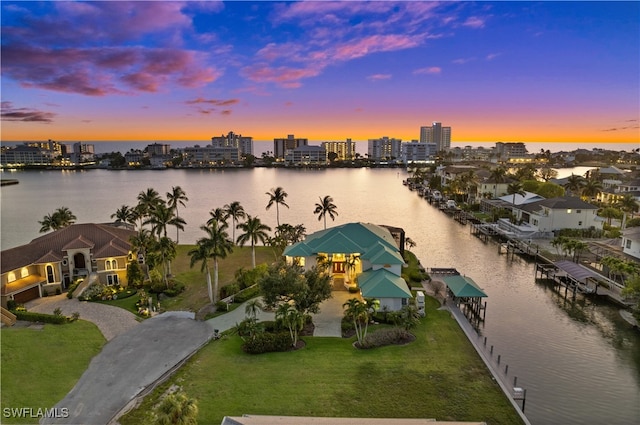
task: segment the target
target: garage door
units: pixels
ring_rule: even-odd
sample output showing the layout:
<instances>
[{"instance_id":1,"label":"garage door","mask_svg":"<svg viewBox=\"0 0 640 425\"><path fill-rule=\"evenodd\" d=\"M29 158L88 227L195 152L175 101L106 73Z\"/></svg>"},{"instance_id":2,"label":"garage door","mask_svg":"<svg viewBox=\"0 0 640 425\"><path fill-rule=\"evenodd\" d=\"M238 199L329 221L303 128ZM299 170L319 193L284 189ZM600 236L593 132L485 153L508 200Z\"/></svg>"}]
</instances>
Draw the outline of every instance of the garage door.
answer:
<instances>
[{"instance_id":1,"label":"garage door","mask_svg":"<svg viewBox=\"0 0 640 425\"><path fill-rule=\"evenodd\" d=\"M26 302L34 299L39 298L39 292L38 285L34 287L29 289L21 292L14 295L14 300L18 303L26 303Z\"/></svg>"}]
</instances>

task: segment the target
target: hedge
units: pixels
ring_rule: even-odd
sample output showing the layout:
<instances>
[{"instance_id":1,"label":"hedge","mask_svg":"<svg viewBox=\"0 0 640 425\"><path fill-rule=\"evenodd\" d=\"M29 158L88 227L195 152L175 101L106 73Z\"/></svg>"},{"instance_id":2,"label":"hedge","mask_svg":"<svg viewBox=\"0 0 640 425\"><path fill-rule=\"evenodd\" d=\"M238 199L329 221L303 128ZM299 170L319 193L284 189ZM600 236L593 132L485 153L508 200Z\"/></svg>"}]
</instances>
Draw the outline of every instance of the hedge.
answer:
<instances>
[{"instance_id":1,"label":"hedge","mask_svg":"<svg viewBox=\"0 0 640 425\"><path fill-rule=\"evenodd\" d=\"M270 352L279 352L288 351L292 345L292 341L290 336L287 332L275 333L269 333L265 332L265 333L256 334L253 339L247 339L242 346L243 351L249 354L258 354Z\"/></svg>"},{"instance_id":2,"label":"hedge","mask_svg":"<svg viewBox=\"0 0 640 425\"><path fill-rule=\"evenodd\" d=\"M12 313L15 314L18 320L21 320L33 322L40 322L56 324L63 324L68 322L68 317L61 315L53 315L41 313L22 311L13 310Z\"/></svg>"}]
</instances>

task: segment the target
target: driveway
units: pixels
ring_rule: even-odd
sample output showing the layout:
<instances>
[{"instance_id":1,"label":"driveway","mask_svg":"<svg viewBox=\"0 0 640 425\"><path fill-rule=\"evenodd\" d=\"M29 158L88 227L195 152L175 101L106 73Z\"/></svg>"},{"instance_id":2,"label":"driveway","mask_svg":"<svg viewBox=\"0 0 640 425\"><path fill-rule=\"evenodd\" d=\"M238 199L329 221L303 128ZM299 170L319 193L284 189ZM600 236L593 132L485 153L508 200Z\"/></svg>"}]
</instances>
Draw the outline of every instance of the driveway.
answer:
<instances>
[{"instance_id":1,"label":"driveway","mask_svg":"<svg viewBox=\"0 0 640 425\"><path fill-rule=\"evenodd\" d=\"M341 322L344 315L344 311L343 304L352 298L359 298L359 294L353 294L346 291L332 291L332 297L325 301L320 306L320 312L312 317L315 327L314 332L314 336L323 337L342 337Z\"/></svg>"},{"instance_id":2,"label":"driveway","mask_svg":"<svg viewBox=\"0 0 640 425\"><path fill-rule=\"evenodd\" d=\"M63 314L70 317L74 312L80 313L80 319L89 321L97 325L97 326L108 342L116 336L126 332L139 325L136 315L121 308L95 302L80 301L75 298L69 300L64 293L60 295L45 297L34 300L27 303L26 307L28 311L40 313L52 314L56 308L60 308Z\"/></svg>"}]
</instances>

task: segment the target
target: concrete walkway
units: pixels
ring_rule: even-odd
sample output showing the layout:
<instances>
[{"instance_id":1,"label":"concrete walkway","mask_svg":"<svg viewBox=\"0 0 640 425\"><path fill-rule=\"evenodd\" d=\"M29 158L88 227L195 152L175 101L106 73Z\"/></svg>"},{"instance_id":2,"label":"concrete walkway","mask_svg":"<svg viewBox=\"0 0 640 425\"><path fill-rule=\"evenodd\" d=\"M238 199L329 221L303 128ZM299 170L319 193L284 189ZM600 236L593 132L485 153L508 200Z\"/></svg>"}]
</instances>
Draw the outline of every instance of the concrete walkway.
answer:
<instances>
[{"instance_id":1,"label":"concrete walkway","mask_svg":"<svg viewBox=\"0 0 640 425\"><path fill-rule=\"evenodd\" d=\"M323 302L320 306L320 313L313 315L313 322L315 326L313 337L342 337L341 321L344 315L344 310L343 305L347 300L358 296L358 294L353 294L346 291L333 291L331 298Z\"/></svg>"},{"instance_id":2,"label":"concrete walkway","mask_svg":"<svg viewBox=\"0 0 640 425\"><path fill-rule=\"evenodd\" d=\"M52 314L56 308L60 308L63 314L70 317L74 312L80 313L80 319L89 321L97 325L99 329L108 341L112 340L116 336L126 332L139 325L136 315L119 307L112 306L95 302L80 301L75 298L69 300L64 293L60 295L45 297L34 300L27 303L26 307L28 311L40 313Z\"/></svg>"}]
</instances>

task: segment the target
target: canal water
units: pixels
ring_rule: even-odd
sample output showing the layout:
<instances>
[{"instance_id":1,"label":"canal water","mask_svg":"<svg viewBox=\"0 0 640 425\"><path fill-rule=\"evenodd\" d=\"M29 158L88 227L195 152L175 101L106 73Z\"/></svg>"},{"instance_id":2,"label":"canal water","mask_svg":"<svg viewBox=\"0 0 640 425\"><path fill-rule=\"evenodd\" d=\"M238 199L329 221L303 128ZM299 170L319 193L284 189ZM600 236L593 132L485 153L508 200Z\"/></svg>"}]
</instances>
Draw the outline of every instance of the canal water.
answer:
<instances>
[{"instance_id":1,"label":"canal water","mask_svg":"<svg viewBox=\"0 0 640 425\"><path fill-rule=\"evenodd\" d=\"M501 365L509 364L509 376L518 376L518 385L527 390L526 415L534 425L600 423L626 425L640 422L640 332L632 329L621 319L616 307L580 296L574 301L535 280L534 265L517 257L513 260L498 252L498 245L492 242L485 243L471 234L468 227L454 221L401 184L407 172L396 169L281 170L260 168L251 170L82 171L2 172L2 179L15 178L21 183L1 188L1 247L5 249L25 243L38 236L39 219L61 206L69 207L81 222L107 222L120 205L135 206L138 193L151 187L164 194L174 186L182 186L190 200L180 212L188 226L180 236L181 243L192 243L203 234L199 226L208 220L210 210L238 200L248 213L275 228L276 210L265 210L269 189L281 186L288 194L286 201L289 206L280 208L280 223L304 224L308 233L322 229L323 224L313 213L316 202L326 195L333 196L339 216L330 225L359 221L403 227L407 235L418 244L413 249L425 267L454 267L475 280L488 293L486 319L479 332L501 357Z\"/></svg>"}]
</instances>

